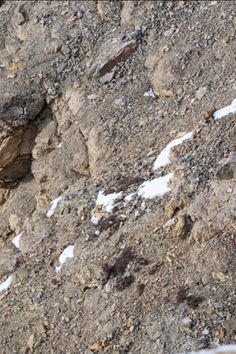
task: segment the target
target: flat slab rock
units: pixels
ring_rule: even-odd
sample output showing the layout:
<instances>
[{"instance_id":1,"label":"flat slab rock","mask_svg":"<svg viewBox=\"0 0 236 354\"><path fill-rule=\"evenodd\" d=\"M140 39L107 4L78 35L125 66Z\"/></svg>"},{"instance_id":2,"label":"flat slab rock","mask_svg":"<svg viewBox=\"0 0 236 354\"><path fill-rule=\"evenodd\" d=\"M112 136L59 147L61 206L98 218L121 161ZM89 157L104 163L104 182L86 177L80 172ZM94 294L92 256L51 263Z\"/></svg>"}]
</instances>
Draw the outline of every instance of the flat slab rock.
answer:
<instances>
[{"instance_id":1,"label":"flat slab rock","mask_svg":"<svg viewBox=\"0 0 236 354\"><path fill-rule=\"evenodd\" d=\"M101 48L99 52L96 56L96 58L91 65L89 69L88 76L91 77L103 76L112 70L119 63L124 61L138 48L138 44L134 34L128 37L124 36L114 39L104 44Z\"/></svg>"}]
</instances>

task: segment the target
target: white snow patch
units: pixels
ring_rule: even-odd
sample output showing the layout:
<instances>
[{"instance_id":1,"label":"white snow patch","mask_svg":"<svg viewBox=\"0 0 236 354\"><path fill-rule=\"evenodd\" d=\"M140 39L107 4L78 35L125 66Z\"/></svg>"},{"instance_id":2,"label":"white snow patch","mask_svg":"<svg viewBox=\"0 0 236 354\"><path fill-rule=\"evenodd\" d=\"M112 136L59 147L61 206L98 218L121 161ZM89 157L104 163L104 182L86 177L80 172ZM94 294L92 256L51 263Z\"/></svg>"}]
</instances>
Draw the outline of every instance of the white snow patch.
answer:
<instances>
[{"instance_id":1,"label":"white snow patch","mask_svg":"<svg viewBox=\"0 0 236 354\"><path fill-rule=\"evenodd\" d=\"M236 111L236 99L234 99L231 104L231 105L225 107L215 112L214 112L213 116L215 120L217 120L231 113L235 113Z\"/></svg>"},{"instance_id":2,"label":"white snow patch","mask_svg":"<svg viewBox=\"0 0 236 354\"><path fill-rule=\"evenodd\" d=\"M12 276L9 276L5 281L0 284L0 293L5 290L9 288L12 282Z\"/></svg>"},{"instance_id":3,"label":"white snow patch","mask_svg":"<svg viewBox=\"0 0 236 354\"><path fill-rule=\"evenodd\" d=\"M99 219L97 217L93 216L92 216L91 220L90 220L92 224L97 225L98 225L99 221Z\"/></svg>"},{"instance_id":4,"label":"white snow patch","mask_svg":"<svg viewBox=\"0 0 236 354\"><path fill-rule=\"evenodd\" d=\"M71 246L66 247L62 253L61 254L59 258L59 263L61 264L57 267L56 268L56 272L60 272L61 269L63 265L66 261L68 259L70 259L74 257L74 248L75 246L73 245L69 245Z\"/></svg>"},{"instance_id":5,"label":"white snow patch","mask_svg":"<svg viewBox=\"0 0 236 354\"><path fill-rule=\"evenodd\" d=\"M126 202L129 202L135 199L137 195L137 192L133 192L135 193L132 193L126 196L125 199Z\"/></svg>"},{"instance_id":6,"label":"white snow patch","mask_svg":"<svg viewBox=\"0 0 236 354\"><path fill-rule=\"evenodd\" d=\"M20 241L22 234L23 236L24 231L21 232L21 233L14 238L13 238L12 242L15 246L16 248L20 249Z\"/></svg>"},{"instance_id":7,"label":"white snow patch","mask_svg":"<svg viewBox=\"0 0 236 354\"><path fill-rule=\"evenodd\" d=\"M46 215L47 215L48 218L50 218L54 213L57 207L61 200L62 202L63 198L64 197L60 196L59 197L55 199L50 203L51 205L51 206Z\"/></svg>"},{"instance_id":8,"label":"white snow patch","mask_svg":"<svg viewBox=\"0 0 236 354\"><path fill-rule=\"evenodd\" d=\"M177 138L171 141L158 156L155 161L154 164L153 169L156 170L171 163L170 158L170 154L171 148L183 143L183 141L187 140L191 138L193 134L194 133L191 132L187 133L179 138Z\"/></svg>"},{"instance_id":9,"label":"white snow patch","mask_svg":"<svg viewBox=\"0 0 236 354\"><path fill-rule=\"evenodd\" d=\"M97 198L96 205L101 205L106 208L104 209L108 212L112 212L114 205L115 201L121 197L123 193L124 192L117 193L113 193L106 195L104 195L103 191L100 191Z\"/></svg>"},{"instance_id":10,"label":"white snow patch","mask_svg":"<svg viewBox=\"0 0 236 354\"><path fill-rule=\"evenodd\" d=\"M173 175L173 173L170 173L166 175L149 181L146 181L140 185L138 192L138 195L142 197L147 199L151 199L156 197L160 197L167 193L171 191L170 186L169 188L168 184Z\"/></svg>"},{"instance_id":11,"label":"white snow patch","mask_svg":"<svg viewBox=\"0 0 236 354\"><path fill-rule=\"evenodd\" d=\"M144 96L147 97L156 97L151 87L147 92L144 93Z\"/></svg>"},{"instance_id":12,"label":"white snow patch","mask_svg":"<svg viewBox=\"0 0 236 354\"><path fill-rule=\"evenodd\" d=\"M57 148L61 148L62 146L62 142L60 142L57 146Z\"/></svg>"},{"instance_id":13,"label":"white snow patch","mask_svg":"<svg viewBox=\"0 0 236 354\"><path fill-rule=\"evenodd\" d=\"M222 345L224 346L220 346L214 349L208 350L204 350L191 352L185 353L188 354L221 354L234 353L236 354L236 345Z\"/></svg>"}]
</instances>

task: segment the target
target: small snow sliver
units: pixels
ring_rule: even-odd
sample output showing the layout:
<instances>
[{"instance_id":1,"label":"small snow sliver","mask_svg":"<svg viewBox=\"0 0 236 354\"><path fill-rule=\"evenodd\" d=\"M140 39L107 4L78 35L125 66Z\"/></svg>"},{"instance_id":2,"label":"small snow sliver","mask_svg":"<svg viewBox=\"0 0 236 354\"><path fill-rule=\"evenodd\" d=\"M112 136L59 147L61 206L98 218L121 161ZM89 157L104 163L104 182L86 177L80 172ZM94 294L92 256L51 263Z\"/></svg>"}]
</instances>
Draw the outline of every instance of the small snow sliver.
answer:
<instances>
[{"instance_id":1,"label":"small snow sliver","mask_svg":"<svg viewBox=\"0 0 236 354\"><path fill-rule=\"evenodd\" d=\"M236 99L234 99L231 104L214 112L213 115L214 119L217 120L225 116L230 114L231 112L232 114L236 112Z\"/></svg>"},{"instance_id":2,"label":"small snow sliver","mask_svg":"<svg viewBox=\"0 0 236 354\"><path fill-rule=\"evenodd\" d=\"M51 206L48 211L47 214L46 214L49 219L54 213L58 205L63 199L62 195L61 197L60 195L59 197L55 199L50 203L51 205Z\"/></svg>"},{"instance_id":3,"label":"small snow sliver","mask_svg":"<svg viewBox=\"0 0 236 354\"><path fill-rule=\"evenodd\" d=\"M231 345L230 344L228 345L223 345L218 347L214 349L207 350L194 351L186 353L185 354L236 354L236 346L235 344ZM185 353L181 353L183 354Z\"/></svg>"},{"instance_id":4,"label":"small snow sliver","mask_svg":"<svg viewBox=\"0 0 236 354\"><path fill-rule=\"evenodd\" d=\"M72 259L74 256L74 247L76 246L72 245L69 245L69 246L65 248L63 252L61 254L59 258L59 261L60 265L55 268L56 272L60 272L63 265L67 260L68 259Z\"/></svg>"},{"instance_id":5,"label":"small snow sliver","mask_svg":"<svg viewBox=\"0 0 236 354\"><path fill-rule=\"evenodd\" d=\"M14 237L14 240L13 238L12 242L15 246L17 248L20 250L21 250L20 245L20 240L24 232L23 230L21 233Z\"/></svg>"},{"instance_id":6,"label":"small snow sliver","mask_svg":"<svg viewBox=\"0 0 236 354\"><path fill-rule=\"evenodd\" d=\"M167 165L171 163L170 156L171 149L176 146L181 144L186 140L188 140L192 138L193 134L194 133L190 132L182 136L173 140L169 143L167 145L158 156L155 161L154 164L153 169L156 170Z\"/></svg>"},{"instance_id":7,"label":"small snow sliver","mask_svg":"<svg viewBox=\"0 0 236 354\"><path fill-rule=\"evenodd\" d=\"M0 283L0 293L1 293L9 288L12 283L12 281L13 277L11 276L9 276L4 282Z\"/></svg>"}]
</instances>

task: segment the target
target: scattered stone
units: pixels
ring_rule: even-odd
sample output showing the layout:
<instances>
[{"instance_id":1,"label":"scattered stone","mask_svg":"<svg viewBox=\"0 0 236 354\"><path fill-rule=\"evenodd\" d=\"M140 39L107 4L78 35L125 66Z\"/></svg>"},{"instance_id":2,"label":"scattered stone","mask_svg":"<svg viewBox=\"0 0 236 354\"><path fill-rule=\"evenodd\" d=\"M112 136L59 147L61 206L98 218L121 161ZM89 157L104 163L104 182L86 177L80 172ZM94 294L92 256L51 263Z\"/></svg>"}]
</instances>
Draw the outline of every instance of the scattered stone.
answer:
<instances>
[{"instance_id":1,"label":"scattered stone","mask_svg":"<svg viewBox=\"0 0 236 354\"><path fill-rule=\"evenodd\" d=\"M203 86L199 88L196 92L196 97L199 101L200 100L204 97L207 92L208 88L207 86Z\"/></svg>"},{"instance_id":2,"label":"scattered stone","mask_svg":"<svg viewBox=\"0 0 236 354\"><path fill-rule=\"evenodd\" d=\"M125 104L125 103L122 97L120 97L114 100L115 105L120 106L124 106Z\"/></svg>"},{"instance_id":3,"label":"scattered stone","mask_svg":"<svg viewBox=\"0 0 236 354\"><path fill-rule=\"evenodd\" d=\"M194 324L194 322L188 317L186 317L180 322L179 327L180 331L186 333L190 332Z\"/></svg>"},{"instance_id":4,"label":"scattered stone","mask_svg":"<svg viewBox=\"0 0 236 354\"><path fill-rule=\"evenodd\" d=\"M98 96L95 94L90 94L92 95L88 95L88 99L91 100L95 100Z\"/></svg>"},{"instance_id":5,"label":"scattered stone","mask_svg":"<svg viewBox=\"0 0 236 354\"><path fill-rule=\"evenodd\" d=\"M212 273L212 277L217 280L221 282L225 282L227 280L227 276L221 272L217 271L215 271Z\"/></svg>"},{"instance_id":6,"label":"scattered stone","mask_svg":"<svg viewBox=\"0 0 236 354\"><path fill-rule=\"evenodd\" d=\"M89 349L94 353L101 352L103 349L102 343L100 342L101 341L97 342L89 346Z\"/></svg>"},{"instance_id":7,"label":"scattered stone","mask_svg":"<svg viewBox=\"0 0 236 354\"><path fill-rule=\"evenodd\" d=\"M101 77L100 80L101 83L104 84L111 82L114 76L115 72L116 71L112 71L108 73Z\"/></svg>"},{"instance_id":8,"label":"scattered stone","mask_svg":"<svg viewBox=\"0 0 236 354\"><path fill-rule=\"evenodd\" d=\"M211 110L209 110L204 112L204 118L206 122L209 122L212 117L213 119L213 115L216 110L215 108Z\"/></svg>"}]
</instances>

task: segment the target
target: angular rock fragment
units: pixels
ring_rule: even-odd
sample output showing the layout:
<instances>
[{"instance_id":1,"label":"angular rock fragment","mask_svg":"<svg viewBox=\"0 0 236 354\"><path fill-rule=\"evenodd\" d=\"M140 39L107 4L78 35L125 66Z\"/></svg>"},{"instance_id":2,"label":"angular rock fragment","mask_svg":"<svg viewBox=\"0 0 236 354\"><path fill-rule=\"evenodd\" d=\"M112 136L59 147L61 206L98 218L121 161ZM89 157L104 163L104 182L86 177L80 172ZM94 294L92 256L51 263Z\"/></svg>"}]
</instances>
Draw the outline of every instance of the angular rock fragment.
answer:
<instances>
[{"instance_id":1,"label":"angular rock fragment","mask_svg":"<svg viewBox=\"0 0 236 354\"><path fill-rule=\"evenodd\" d=\"M88 73L89 77L103 76L111 71L115 66L121 62L125 61L133 52L137 50L138 46L135 36L131 37L125 36L127 37L122 37L113 39L112 41L107 43L102 46L99 53L96 57L91 66Z\"/></svg>"}]
</instances>

